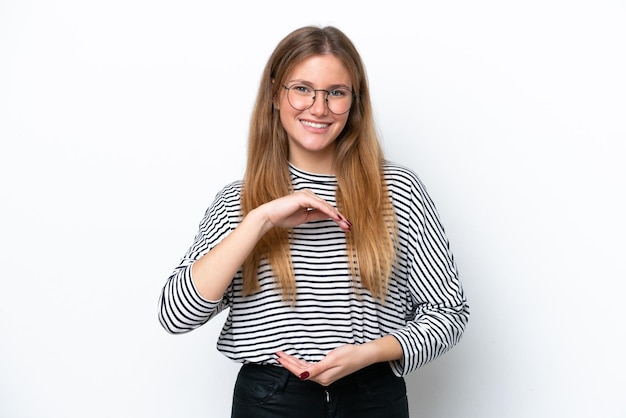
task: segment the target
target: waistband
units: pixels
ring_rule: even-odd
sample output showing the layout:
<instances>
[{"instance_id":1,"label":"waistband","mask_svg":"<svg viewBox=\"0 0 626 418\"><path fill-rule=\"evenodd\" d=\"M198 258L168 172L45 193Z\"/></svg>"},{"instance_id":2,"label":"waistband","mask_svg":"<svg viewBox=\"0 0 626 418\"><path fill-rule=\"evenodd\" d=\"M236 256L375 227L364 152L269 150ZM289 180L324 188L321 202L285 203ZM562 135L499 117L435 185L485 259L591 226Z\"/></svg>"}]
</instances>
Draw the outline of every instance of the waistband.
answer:
<instances>
[{"instance_id":1,"label":"waistband","mask_svg":"<svg viewBox=\"0 0 626 418\"><path fill-rule=\"evenodd\" d=\"M365 367L332 383L331 385L327 386L328 389L339 388L347 384L351 384L361 380L375 379L384 375L394 375L388 362L384 362L373 364ZM315 382L306 380L302 381L288 370L281 366L270 365L250 363L247 363L242 366L242 371L256 373L262 373L276 378L284 383L291 382L297 382L309 384L320 385Z\"/></svg>"}]
</instances>

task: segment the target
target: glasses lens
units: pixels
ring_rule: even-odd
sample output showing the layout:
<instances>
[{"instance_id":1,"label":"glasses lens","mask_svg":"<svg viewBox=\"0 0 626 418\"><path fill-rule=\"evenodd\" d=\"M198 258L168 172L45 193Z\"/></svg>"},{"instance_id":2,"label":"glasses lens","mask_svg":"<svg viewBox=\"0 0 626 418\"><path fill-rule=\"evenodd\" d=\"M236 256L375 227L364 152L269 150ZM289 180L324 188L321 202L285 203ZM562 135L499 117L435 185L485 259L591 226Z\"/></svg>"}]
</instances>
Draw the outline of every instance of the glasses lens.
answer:
<instances>
[{"instance_id":1,"label":"glasses lens","mask_svg":"<svg viewBox=\"0 0 626 418\"><path fill-rule=\"evenodd\" d=\"M327 101L328 107L330 111L336 114L341 114L345 113L350 110L352 102L352 92L349 90L340 88L333 90L329 91L327 97Z\"/></svg>"},{"instance_id":2,"label":"glasses lens","mask_svg":"<svg viewBox=\"0 0 626 418\"><path fill-rule=\"evenodd\" d=\"M329 110L333 113L338 114L342 114L349 111L352 103L352 93L349 89L340 88L328 91L322 90L315 90L309 86L296 84L290 87L286 87L288 96L288 100L291 106L297 110L305 110L312 106L317 96L320 100L326 98L326 102Z\"/></svg>"},{"instance_id":3,"label":"glasses lens","mask_svg":"<svg viewBox=\"0 0 626 418\"><path fill-rule=\"evenodd\" d=\"M293 107L297 110L305 110L314 104L315 91L309 87L305 85L293 85L287 89L288 95L288 100L292 107Z\"/></svg>"}]
</instances>

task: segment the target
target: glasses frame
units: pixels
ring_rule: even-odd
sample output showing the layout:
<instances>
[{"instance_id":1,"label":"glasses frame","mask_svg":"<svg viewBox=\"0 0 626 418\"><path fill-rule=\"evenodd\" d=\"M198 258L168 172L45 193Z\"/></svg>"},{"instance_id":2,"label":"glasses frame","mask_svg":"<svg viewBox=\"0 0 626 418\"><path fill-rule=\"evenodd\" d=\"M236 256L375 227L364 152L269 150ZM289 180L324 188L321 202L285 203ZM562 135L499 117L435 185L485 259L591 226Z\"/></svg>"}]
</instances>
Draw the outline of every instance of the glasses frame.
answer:
<instances>
[{"instance_id":1,"label":"glasses frame","mask_svg":"<svg viewBox=\"0 0 626 418\"><path fill-rule=\"evenodd\" d=\"M351 101L350 105L346 111L339 113L334 112L330 107L328 101L329 93L334 90L319 89L315 89L305 84L294 84L291 86L287 86L283 84L282 86L287 92L287 98L289 103L292 108L299 111L303 111L308 109L312 107L315 103L317 96L317 92L325 92L325 104L327 109L332 113L336 115L342 115L349 112L351 109L355 99L356 99L356 96L352 90L345 88L341 88L350 92L351 97ZM312 101L310 105L306 107L301 109L294 106L289 99L289 93L291 89L298 86L305 86L310 88L315 93L312 97Z\"/></svg>"}]
</instances>

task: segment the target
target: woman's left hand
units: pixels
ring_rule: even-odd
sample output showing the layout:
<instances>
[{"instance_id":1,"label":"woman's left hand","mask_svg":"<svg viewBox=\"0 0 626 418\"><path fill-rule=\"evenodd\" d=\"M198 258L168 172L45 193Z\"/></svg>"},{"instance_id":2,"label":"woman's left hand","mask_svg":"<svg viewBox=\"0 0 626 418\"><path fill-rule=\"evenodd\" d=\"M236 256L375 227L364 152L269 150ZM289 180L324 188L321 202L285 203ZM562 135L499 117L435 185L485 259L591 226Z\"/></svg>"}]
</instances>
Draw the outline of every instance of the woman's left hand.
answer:
<instances>
[{"instance_id":1,"label":"woman's left hand","mask_svg":"<svg viewBox=\"0 0 626 418\"><path fill-rule=\"evenodd\" d=\"M327 354L326 357L317 363L310 363L287 354L281 351L277 353L279 363L302 380L311 380L316 382L323 386L327 386L340 379L360 369L369 365L366 353L366 348L362 345L354 345L348 344L336 348Z\"/></svg>"},{"instance_id":2,"label":"woman's left hand","mask_svg":"<svg viewBox=\"0 0 626 418\"><path fill-rule=\"evenodd\" d=\"M397 339L390 335L389 335L358 345L347 344L338 347L329 352L322 360L316 363L310 363L281 351L277 353L279 363L288 370L302 380L312 380L323 386L327 386L344 377L374 363L401 359L403 354L401 346Z\"/></svg>"}]
</instances>

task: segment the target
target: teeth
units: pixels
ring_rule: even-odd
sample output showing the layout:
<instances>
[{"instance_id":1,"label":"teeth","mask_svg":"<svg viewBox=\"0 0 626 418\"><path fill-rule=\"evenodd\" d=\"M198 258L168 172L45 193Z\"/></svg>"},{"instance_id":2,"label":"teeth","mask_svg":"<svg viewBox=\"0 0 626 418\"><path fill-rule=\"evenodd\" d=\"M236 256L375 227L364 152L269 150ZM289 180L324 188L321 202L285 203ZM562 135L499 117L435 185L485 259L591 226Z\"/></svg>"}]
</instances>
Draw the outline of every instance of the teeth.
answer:
<instances>
[{"instance_id":1,"label":"teeth","mask_svg":"<svg viewBox=\"0 0 626 418\"><path fill-rule=\"evenodd\" d=\"M321 123L315 123L303 120L301 123L308 126L318 129L326 128L329 124Z\"/></svg>"}]
</instances>

